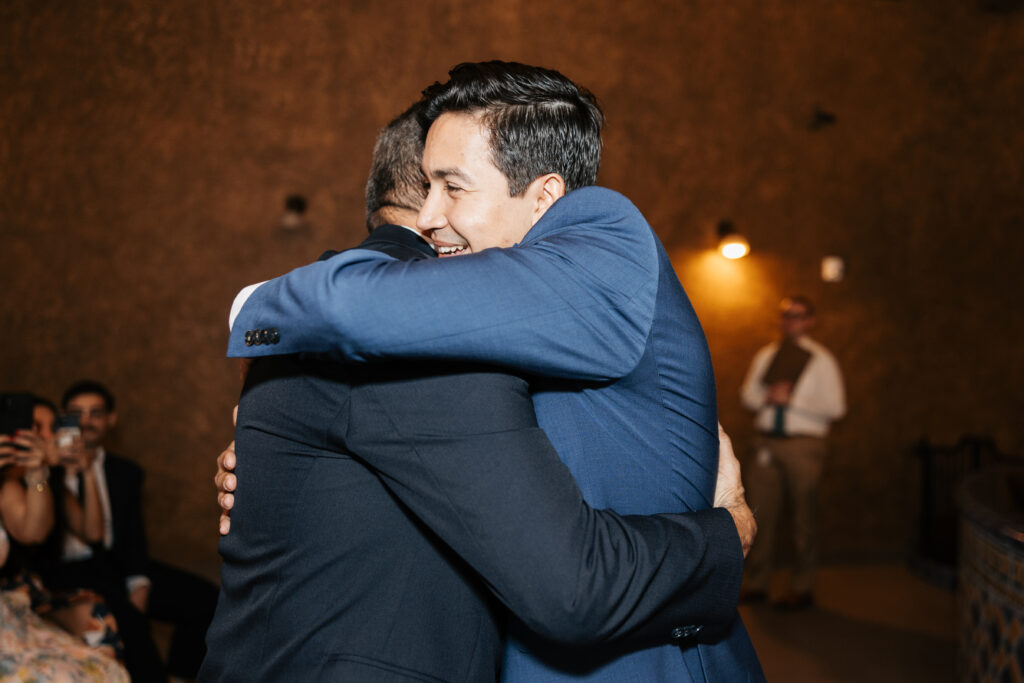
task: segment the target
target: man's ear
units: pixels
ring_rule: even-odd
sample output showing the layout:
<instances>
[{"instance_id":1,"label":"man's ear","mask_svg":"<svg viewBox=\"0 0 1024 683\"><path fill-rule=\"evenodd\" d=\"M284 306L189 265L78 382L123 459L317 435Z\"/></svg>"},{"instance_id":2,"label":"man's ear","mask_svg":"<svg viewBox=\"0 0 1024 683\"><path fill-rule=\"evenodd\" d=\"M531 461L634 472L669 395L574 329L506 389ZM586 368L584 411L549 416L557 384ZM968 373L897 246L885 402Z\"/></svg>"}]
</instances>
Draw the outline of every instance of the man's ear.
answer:
<instances>
[{"instance_id":1,"label":"man's ear","mask_svg":"<svg viewBox=\"0 0 1024 683\"><path fill-rule=\"evenodd\" d=\"M107 422L108 420L108 430L116 426L117 420L117 414L114 410L108 413Z\"/></svg>"},{"instance_id":2,"label":"man's ear","mask_svg":"<svg viewBox=\"0 0 1024 683\"><path fill-rule=\"evenodd\" d=\"M550 173L538 177L532 181L529 191L535 202L531 224L535 224L558 199L565 195L565 182L561 175L556 173Z\"/></svg>"}]
</instances>

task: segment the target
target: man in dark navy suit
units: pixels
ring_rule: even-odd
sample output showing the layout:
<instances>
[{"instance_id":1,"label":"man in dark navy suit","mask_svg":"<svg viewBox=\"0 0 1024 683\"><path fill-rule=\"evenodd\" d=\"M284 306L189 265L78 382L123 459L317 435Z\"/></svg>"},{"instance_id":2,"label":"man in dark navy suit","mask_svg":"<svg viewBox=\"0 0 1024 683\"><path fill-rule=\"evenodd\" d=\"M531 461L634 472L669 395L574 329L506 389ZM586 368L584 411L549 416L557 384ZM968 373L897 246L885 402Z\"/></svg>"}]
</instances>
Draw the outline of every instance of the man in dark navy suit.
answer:
<instances>
[{"instance_id":1,"label":"man in dark navy suit","mask_svg":"<svg viewBox=\"0 0 1024 683\"><path fill-rule=\"evenodd\" d=\"M249 369L238 412L239 487L234 502L231 534L222 539L222 591L201 676L202 680L493 680L499 673L504 606L545 637L574 644L618 638L635 646L676 641L698 627L722 628L732 620L742 551L753 530L744 525L742 545L729 511L719 509L682 515L627 517L590 508L537 424L525 380L487 367L445 363L397 363L384 366L352 366L313 353L261 359ZM407 262L435 256L429 246L408 227L422 198L415 174L403 181L400 171L419 164L418 127L415 108L392 123L379 140L368 190L368 225L375 230L362 246ZM740 496L730 500L741 523L750 515ZM272 344L274 335L268 328L258 341Z\"/></svg>"}]
</instances>

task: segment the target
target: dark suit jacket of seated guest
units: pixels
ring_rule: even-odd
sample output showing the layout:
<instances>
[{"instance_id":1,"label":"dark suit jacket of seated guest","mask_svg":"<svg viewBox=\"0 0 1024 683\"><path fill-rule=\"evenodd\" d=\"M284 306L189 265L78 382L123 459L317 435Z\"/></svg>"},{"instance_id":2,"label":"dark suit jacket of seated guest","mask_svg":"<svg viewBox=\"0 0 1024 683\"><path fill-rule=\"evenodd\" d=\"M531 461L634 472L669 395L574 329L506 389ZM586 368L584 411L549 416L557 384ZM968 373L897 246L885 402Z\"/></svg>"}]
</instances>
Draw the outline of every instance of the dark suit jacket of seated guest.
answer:
<instances>
[{"instance_id":1,"label":"dark suit jacket of seated guest","mask_svg":"<svg viewBox=\"0 0 1024 683\"><path fill-rule=\"evenodd\" d=\"M485 681L497 678L501 655L502 603L547 637L578 643L616 638L639 645L684 640L695 624L722 629L732 621L742 562L738 537L728 512L720 509L682 515L628 517L589 508L537 423L524 379L468 366L429 364L348 366L315 356L262 358L251 369L240 401L236 434L239 485L229 535L221 539L222 589L200 681L266 680ZM386 225L361 246L407 257L430 255L425 244L406 229Z\"/></svg>"}]
</instances>

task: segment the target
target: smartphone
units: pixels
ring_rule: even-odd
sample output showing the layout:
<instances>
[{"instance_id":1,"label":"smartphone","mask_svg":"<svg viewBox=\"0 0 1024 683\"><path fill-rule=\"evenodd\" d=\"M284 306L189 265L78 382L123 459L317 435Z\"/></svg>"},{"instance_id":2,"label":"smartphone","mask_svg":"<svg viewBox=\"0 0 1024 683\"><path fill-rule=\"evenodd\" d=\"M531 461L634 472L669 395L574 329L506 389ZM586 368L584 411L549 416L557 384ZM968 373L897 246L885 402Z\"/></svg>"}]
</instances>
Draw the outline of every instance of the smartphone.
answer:
<instances>
[{"instance_id":1,"label":"smartphone","mask_svg":"<svg viewBox=\"0 0 1024 683\"><path fill-rule=\"evenodd\" d=\"M2 393L0 397L0 434L12 437L20 430L31 430L33 426L33 416L34 400L31 394L23 393ZM24 447L12 442L11 446L17 450L27 450Z\"/></svg>"},{"instance_id":2,"label":"smartphone","mask_svg":"<svg viewBox=\"0 0 1024 683\"><path fill-rule=\"evenodd\" d=\"M23 393L2 393L0 397L0 434L8 435L13 437L18 430L31 430L33 426L33 416L34 400L31 394Z\"/></svg>"},{"instance_id":3,"label":"smartphone","mask_svg":"<svg viewBox=\"0 0 1024 683\"><path fill-rule=\"evenodd\" d=\"M70 453L76 442L81 440L81 433L79 419L77 415L64 414L58 417L54 426L55 430L55 438L59 453L60 459L65 462L71 462L76 459Z\"/></svg>"}]
</instances>

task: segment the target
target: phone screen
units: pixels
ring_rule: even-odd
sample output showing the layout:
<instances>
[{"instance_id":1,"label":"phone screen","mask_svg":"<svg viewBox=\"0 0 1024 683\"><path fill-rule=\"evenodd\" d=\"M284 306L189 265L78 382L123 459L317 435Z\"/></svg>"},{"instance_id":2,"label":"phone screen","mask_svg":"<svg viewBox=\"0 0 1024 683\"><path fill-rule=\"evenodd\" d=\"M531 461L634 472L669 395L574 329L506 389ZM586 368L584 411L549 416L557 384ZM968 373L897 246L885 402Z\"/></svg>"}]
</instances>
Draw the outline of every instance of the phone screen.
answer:
<instances>
[{"instance_id":1,"label":"phone screen","mask_svg":"<svg viewBox=\"0 0 1024 683\"><path fill-rule=\"evenodd\" d=\"M0 434L12 436L19 430L31 430L33 426L33 416L34 400L31 394L23 393L5 393L0 395Z\"/></svg>"},{"instance_id":2,"label":"phone screen","mask_svg":"<svg viewBox=\"0 0 1024 683\"><path fill-rule=\"evenodd\" d=\"M72 450L76 441L80 441L81 437L81 432L79 424L79 417L76 415L66 414L58 416L55 426L55 437L60 459L65 462L74 462L76 459Z\"/></svg>"}]
</instances>

